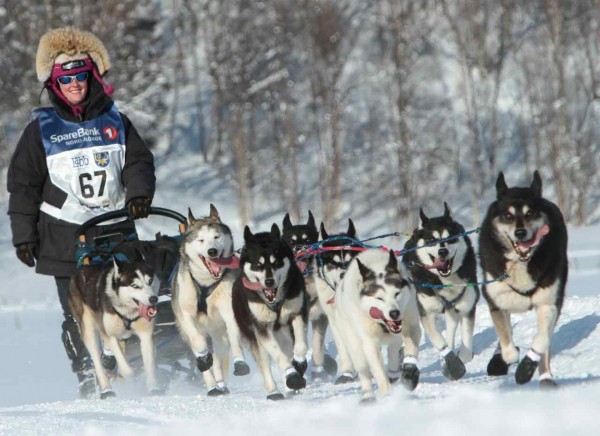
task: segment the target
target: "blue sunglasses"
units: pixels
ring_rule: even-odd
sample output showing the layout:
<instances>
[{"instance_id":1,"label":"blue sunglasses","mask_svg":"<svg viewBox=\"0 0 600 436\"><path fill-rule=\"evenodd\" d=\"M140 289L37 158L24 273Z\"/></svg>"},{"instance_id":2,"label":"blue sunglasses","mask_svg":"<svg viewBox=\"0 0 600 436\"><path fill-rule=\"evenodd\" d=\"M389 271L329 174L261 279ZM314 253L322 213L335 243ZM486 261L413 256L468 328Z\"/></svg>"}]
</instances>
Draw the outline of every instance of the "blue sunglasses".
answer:
<instances>
[{"instance_id":1,"label":"blue sunglasses","mask_svg":"<svg viewBox=\"0 0 600 436\"><path fill-rule=\"evenodd\" d=\"M80 83L86 81L88 78L89 73L87 72L81 72L81 73L74 75L60 76L62 77L57 78L57 80L60 84L64 85L68 85L72 83L73 79Z\"/></svg>"}]
</instances>

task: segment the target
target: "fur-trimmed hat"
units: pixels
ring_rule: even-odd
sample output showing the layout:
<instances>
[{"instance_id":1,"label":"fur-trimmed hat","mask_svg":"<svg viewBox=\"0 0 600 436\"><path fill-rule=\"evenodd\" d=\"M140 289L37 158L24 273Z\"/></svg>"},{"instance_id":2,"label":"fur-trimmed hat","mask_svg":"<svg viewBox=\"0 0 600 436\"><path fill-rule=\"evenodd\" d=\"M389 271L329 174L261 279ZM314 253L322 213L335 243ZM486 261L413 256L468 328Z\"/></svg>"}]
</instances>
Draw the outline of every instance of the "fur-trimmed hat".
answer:
<instances>
[{"instance_id":1,"label":"fur-trimmed hat","mask_svg":"<svg viewBox=\"0 0 600 436\"><path fill-rule=\"evenodd\" d=\"M86 54L90 57L97 67L99 75L104 75L110 67L110 61L108 53L103 43L92 33L80 30L73 27L66 27L53 30L43 35L40 39L36 56L36 70L38 79L42 82L46 82L50 78L54 64L67 62L72 60L83 59L87 57Z\"/></svg>"}]
</instances>

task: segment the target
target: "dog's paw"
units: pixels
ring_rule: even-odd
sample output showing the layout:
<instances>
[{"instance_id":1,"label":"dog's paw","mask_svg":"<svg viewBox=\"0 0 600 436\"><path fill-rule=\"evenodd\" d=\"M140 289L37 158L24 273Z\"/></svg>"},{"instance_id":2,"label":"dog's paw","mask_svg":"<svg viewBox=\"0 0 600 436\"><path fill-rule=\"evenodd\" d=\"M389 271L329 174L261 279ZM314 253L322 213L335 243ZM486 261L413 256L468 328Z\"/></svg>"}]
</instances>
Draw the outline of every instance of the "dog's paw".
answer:
<instances>
[{"instance_id":1,"label":"dog's paw","mask_svg":"<svg viewBox=\"0 0 600 436\"><path fill-rule=\"evenodd\" d=\"M103 400L109 398L111 398L116 397L116 393L113 391L109 389L106 390L101 392L100 394L100 398Z\"/></svg>"},{"instance_id":2,"label":"dog's paw","mask_svg":"<svg viewBox=\"0 0 600 436\"><path fill-rule=\"evenodd\" d=\"M165 395L166 392L165 389L161 388L153 388L149 390L149 395L152 396L161 396Z\"/></svg>"},{"instance_id":3,"label":"dog's paw","mask_svg":"<svg viewBox=\"0 0 600 436\"><path fill-rule=\"evenodd\" d=\"M213 358L211 353L207 353L206 355L196 357L196 361L197 367L200 372L204 372L208 370L212 367L213 363Z\"/></svg>"},{"instance_id":4,"label":"dog's paw","mask_svg":"<svg viewBox=\"0 0 600 436\"><path fill-rule=\"evenodd\" d=\"M522 360L517 367L515 374L515 380L517 384L524 384L530 381L539 365L539 361L534 360L527 354Z\"/></svg>"},{"instance_id":5,"label":"dog's paw","mask_svg":"<svg viewBox=\"0 0 600 436\"><path fill-rule=\"evenodd\" d=\"M334 377L337 373L338 368L337 361L331 356L327 354L324 355L323 366L324 370L329 376Z\"/></svg>"},{"instance_id":6,"label":"dog's paw","mask_svg":"<svg viewBox=\"0 0 600 436\"><path fill-rule=\"evenodd\" d=\"M500 353L496 353L490 360L487 366L487 372L488 376L504 376L508 374L509 366L503 359Z\"/></svg>"},{"instance_id":7,"label":"dog's paw","mask_svg":"<svg viewBox=\"0 0 600 436\"><path fill-rule=\"evenodd\" d=\"M246 362L241 360L239 361L235 361L234 364L234 373L233 371L234 376L244 376L250 373L250 368Z\"/></svg>"},{"instance_id":8,"label":"dog's paw","mask_svg":"<svg viewBox=\"0 0 600 436\"><path fill-rule=\"evenodd\" d=\"M375 396L371 393L367 394L364 394L361 398L360 402L358 402L362 405L368 405L372 404L376 402L376 400Z\"/></svg>"},{"instance_id":9,"label":"dog's paw","mask_svg":"<svg viewBox=\"0 0 600 436\"><path fill-rule=\"evenodd\" d=\"M412 392L417 386L419 381L420 373L419 369L415 364L409 363L404 363L402 367L401 381L404 387Z\"/></svg>"},{"instance_id":10,"label":"dog's paw","mask_svg":"<svg viewBox=\"0 0 600 436\"><path fill-rule=\"evenodd\" d=\"M463 362L459 358L452 350L449 353L445 355L443 359L442 370L442 374L447 378L452 381L458 380L464 376L466 372L466 369Z\"/></svg>"},{"instance_id":11,"label":"dog's paw","mask_svg":"<svg viewBox=\"0 0 600 436\"><path fill-rule=\"evenodd\" d=\"M292 359L292 365L297 372L302 376L304 375L308 366L307 360L299 361L295 359Z\"/></svg>"},{"instance_id":12,"label":"dog's paw","mask_svg":"<svg viewBox=\"0 0 600 436\"><path fill-rule=\"evenodd\" d=\"M132 377L134 375L134 371L131 367L127 365L128 366L119 367L118 370L119 375L126 378Z\"/></svg>"},{"instance_id":13,"label":"dog's paw","mask_svg":"<svg viewBox=\"0 0 600 436\"><path fill-rule=\"evenodd\" d=\"M306 387L306 379L295 370L293 370L286 375L286 385L289 389L296 390L302 389Z\"/></svg>"},{"instance_id":14,"label":"dog's paw","mask_svg":"<svg viewBox=\"0 0 600 436\"><path fill-rule=\"evenodd\" d=\"M267 397L268 400L277 401L286 399L285 398L285 396L279 392L273 392L275 393L268 394Z\"/></svg>"},{"instance_id":15,"label":"dog's paw","mask_svg":"<svg viewBox=\"0 0 600 436\"><path fill-rule=\"evenodd\" d=\"M338 377L335 381L334 384L336 385L354 382L355 378L353 374L351 373L344 373Z\"/></svg>"},{"instance_id":16,"label":"dog's paw","mask_svg":"<svg viewBox=\"0 0 600 436\"><path fill-rule=\"evenodd\" d=\"M113 355L107 355L103 353L102 352L101 358L101 362L103 367L108 371L113 371L116 367L117 362L115 356Z\"/></svg>"},{"instance_id":17,"label":"dog's paw","mask_svg":"<svg viewBox=\"0 0 600 436\"><path fill-rule=\"evenodd\" d=\"M558 389L559 385L551 378L544 378L546 379L542 379L539 381L539 385L540 389L545 390L549 390Z\"/></svg>"}]
</instances>

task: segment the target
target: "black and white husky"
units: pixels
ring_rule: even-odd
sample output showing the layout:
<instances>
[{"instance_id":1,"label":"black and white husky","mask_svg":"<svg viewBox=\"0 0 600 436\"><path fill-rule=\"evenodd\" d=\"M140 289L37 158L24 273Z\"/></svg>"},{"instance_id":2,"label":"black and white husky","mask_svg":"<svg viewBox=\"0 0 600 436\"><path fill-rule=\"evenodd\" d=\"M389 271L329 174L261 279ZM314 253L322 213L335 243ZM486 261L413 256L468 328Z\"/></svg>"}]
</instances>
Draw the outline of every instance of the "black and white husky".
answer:
<instances>
[{"instance_id":1,"label":"black and white husky","mask_svg":"<svg viewBox=\"0 0 600 436\"><path fill-rule=\"evenodd\" d=\"M318 299L321 306L328 319L338 354L341 375L335 380L335 384L341 384L355 381L354 370L351 359L345 346L340 329L337 325L334 312L336 303L335 298L336 288L341 281L352 259L357 255L359 251L351 250L356 246L355 242L357 236L353 221L349 218L348 231L332 235L328 234L322 222L320 226L321 247L323 251L314 257L312 268Z\"/></svg>"},{"instance_id":2,"label":"black and white husky","mask_svg":"<svg viewBox=\"0 0 600 436\"><path fill-rule=\"evenodd\" d=\"M480 296L477 284L476 265L476 256L470 240L466 235L450 239L446 238L463 234L466 229L454 219L448 205L444 202L444 216L429 218L420 210L420 225L406 243L404 249L409 251L403 255L403 261L407 264L415 283L417 291L417 299L421 320L426 333L443 360L443 374L451 380L456 380L462 377L466 371L464 364L471 361L473 357L472 345L476 308ZM462 344L457 356L454 352L455 337L459 322L461 326ZM440 314L444 314L446 326L446 338L442 335L436 324L436 317ZM414 247L424 247L415 250Z\"/></svg>"},{"instance_id":3,"label":"black and white husky","mask_svg":"<svg viewBox=\"0 0 600 436\"><path fill-rule=\"evenodd\" d=\"M244 230L244 245L240 258L241 275L237 278L233 286L233 309L236 321L243 336L249 342L250 348L263 377L268 399L277 400L285 398L278 389L271 372L271 358L284 375L286 387L294 391L306 387L306 381L303 376L306 369L307 337L306 326L308 313L304 279L295 261L292 250L282 238L278 226L274 223L270 231L253 234L247 225Z\"/></svg>"},{"instance_id":4,"label":"black and white husky","mask_svg":"<svg viewBox=\"0 0 600 436\"><path fill-rule=\"evenodd\" d=\"M312 326L312 379L317 380L324 380L329 376L335 376L337 369L337 363L332 357L325 353L325 341L328 324L328 319L318 299L315 281L315 277L307 267L314 266L314 255L296 258L296 262L304 276L308 301L308 317ZM312 214L309 210L307 223L293 225L288 214L284 216L282 236L297 256L298 252L317 242L319 238L319 233Z\"/></svg>"},{"instance_id":5,"label":"black and white husky","mask_svg":"<svg viewBox=\"0 0 600 436\"><path fill-rule=\"evenodd\" d=\"M244 375L249 373L249 368L244 359L240 333L234 317L232 306L232 286L239 273L239 259L233 255L233 238L229 227L223 224L216 208L211 203L209 216L195 219L190 209L188 218L190 226L181 241L179 263L172 285L172 303L177 325L183 338L189 345L196 358L197 367L201 371L210 396L218 396L228 393L224 377L226 364L230 347L234 360L234 375Z\"/></svg>"},{"instance_id":6,"label":"black and white husky","mask_svg":"<svg viewBox=\"0 0 600 436\"><path fill-rule=\"evenodd\" d=\"M381 396L387 396L391 390L390 380L385 368L381 349L382 345L388 345L388 370L392 373L400 375L403 384L412 391L418 385L419 373L417 362L421 332L416 301L416 292L406 268L398 262L393 249L387 253L380 249L369 249L357 255L352 261L337 290L334 313L344 341L360 380L362 391L362 401L370 401L374 399L371 378L375 378ZM404 343L404 360L400 363L400 349Z\"/></svg>"},{"instance_id":7,"label":"black and white husky","mask_svg":"<svg viewBox=\"0 0 600 436\"><path fill-rule=\"evenodd\" d=\"M519 349L514 345L510 317L511 313L536 310L538 329L530 348L516 369L515 378L518 384L528 383L539 365L540 385L554 385L550 367L550 342L563 302L568 272L567 247L567 229L561 212L555 204L542 197L542 179L536 170L530 187L508 187L501 171L496 182L497 199L490 205L482 226L479 239L479 252L481 264L486 280L493 281L482 288L499 338L499 348L488 364L488 375L507 375L509 365L519 361Z\"/></svg>"},{"instance_id":8,"label":"black and white husky","mask_svg":"<svg viewBox=\"0 0 600 436\"><path fill-rule=\"evenodd\" d=\"M141 254L136 250L136 256L131 262L121 261L116 255L113 262L106 265L81 266L71 279L68 297L70 306L81 332L82 339L93 361L102 399L114 396L106 370L103 364L114 367L115 360L120 374L125 377L133 375L133 370L127 361L119 344L119 339L125 339L135 334L139 337L142 356L147 379L147 388L152 393L159 393L155 372L153 337L153 321L157 312L155 306L158 300L152 288L153 270L145 264ZM102 353L98 341L98 332L102 340Z\"/></svg>"}]
</instances>

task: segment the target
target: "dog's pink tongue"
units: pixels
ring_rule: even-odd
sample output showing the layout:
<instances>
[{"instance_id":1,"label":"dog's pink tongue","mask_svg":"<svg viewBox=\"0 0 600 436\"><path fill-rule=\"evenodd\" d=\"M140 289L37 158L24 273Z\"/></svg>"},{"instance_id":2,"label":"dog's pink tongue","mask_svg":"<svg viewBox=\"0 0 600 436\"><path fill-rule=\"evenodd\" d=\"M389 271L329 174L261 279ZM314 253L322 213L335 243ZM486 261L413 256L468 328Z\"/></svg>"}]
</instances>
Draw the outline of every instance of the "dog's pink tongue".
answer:
<instances>
[{"instance_id":1,"label":"dog's pink tongue","mask_svg":"<svg viewBox=\"0 0 600 436\"><path fill-rule=\"evenodd\" d=\"M296 263L301 272L303 273L306 271L308 264L306 261L298 260L296 260Z\"/></svg>"},{"instance_id":2,"label":"dog's pink tongue","mask_svg":"<svg viewBox=\"0 0 600 436\"><path fill-rule=\"evenodd\" d=\"M549 233L549 226L545 224L541 228L540 227L536 233L535 237L530 240L531 241L522 242L518 244L521 249L525 249L525 250L533 246L537 245L544 236Z\"/></svg>"},{"instance_id":3,"label":"dog's pink tongue","mask_svg":"<svg viewBox=\"0 0 600 436\"><path fill-rule=\"evenodd\" d=\"M384 315L382 311L379 309L375 307L371 307L369 311L369 315L374 319L384 319Z\"/></svg>"},{"instance_id":4,"label":"dog's pink tongue","mask_svg":"<svg viewBox=\"0 0 600 436\"><path fill-rule=\"evenodd\" d=\"M243 284L245 288L256 291L263 289L263 287L260 282L251 282L244 276L243 275L242 280Z\"/></svg>"},{"instance_id":5,"label":"dog's pink tongue","mask_svg":"<svg viewBox=\"0 0 600 436\"><path fill-rule=\"evenodd\" d=\"M215 258L209 259L209 261L212 265L213 263L221 267L226 267L230 269L239 269L239 265L240 261L239 257L235 256L231 256L229 257L224 258L226 257Z\"/></svg>"},{"instance_id":6,"label":"dog's pink tongue","mask_svg":"<svg viewBox=\"0 0 600 436\"><path fill-rule=\"evenodd\" d=\"M442 268L446 266L446 261L439 258L437 258L433 264L429 265L425 265L425 268L428 269L433 269Z\"/></svg>"},{"instance_id":7,"label":"dog's pink tongue","mask_svg":"<svg viewBox=\"0 0 600 436\"><path fill-rule=\"evenodd\" d=\"M138 302L139 311L139 315L149 321L151 321L153 317L155 317L157 313L156 307L152 306L147 306L140 302Z\"/></svg>"}]
</instances>

